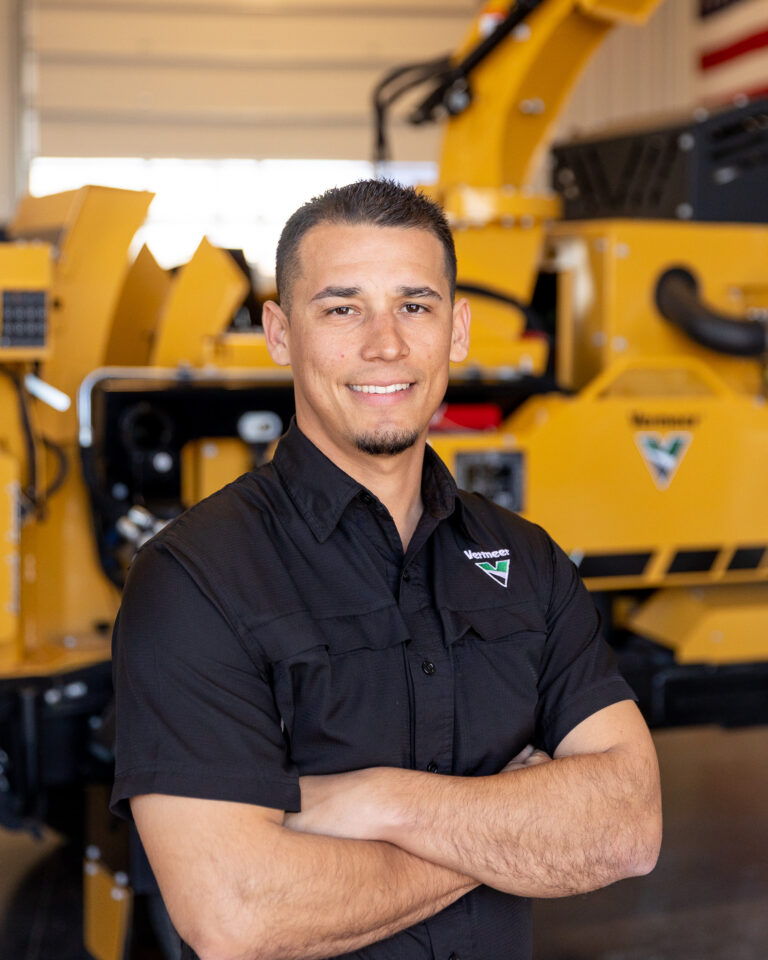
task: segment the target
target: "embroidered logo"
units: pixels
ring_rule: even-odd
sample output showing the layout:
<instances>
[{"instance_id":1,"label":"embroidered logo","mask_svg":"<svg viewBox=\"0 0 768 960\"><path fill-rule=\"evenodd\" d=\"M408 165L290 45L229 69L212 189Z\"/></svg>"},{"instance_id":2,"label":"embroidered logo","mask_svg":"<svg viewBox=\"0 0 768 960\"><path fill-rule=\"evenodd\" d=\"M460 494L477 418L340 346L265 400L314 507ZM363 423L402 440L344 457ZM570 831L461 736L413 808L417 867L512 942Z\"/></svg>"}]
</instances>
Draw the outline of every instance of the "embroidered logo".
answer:
<instances>
[{"instance_id":1,"label":"embroidered logo","mask_svg":"<svg viewBox=\"0 0 768 960\"><path fill-rule=\"evenodd\" d=\"M668 433L663 436L659 433L642 431L635 434L636 443L657 487L662 490L668 488L690 444L692 438L690 432L678 432Z\"/></svg>"},{"instance_id":2,"label":"embroidered logo","mask_svg":"<svg viewBox=\"0 0 768 960\"><path fill-rule=\"evenodd\" d=\"M509 549L500 549L492 551L479 551L465 550L464 554L468 559L481 561L474 563L477 567L502 586L506 588L508 583L509 569Z\"/></svg>"}]
</instances>

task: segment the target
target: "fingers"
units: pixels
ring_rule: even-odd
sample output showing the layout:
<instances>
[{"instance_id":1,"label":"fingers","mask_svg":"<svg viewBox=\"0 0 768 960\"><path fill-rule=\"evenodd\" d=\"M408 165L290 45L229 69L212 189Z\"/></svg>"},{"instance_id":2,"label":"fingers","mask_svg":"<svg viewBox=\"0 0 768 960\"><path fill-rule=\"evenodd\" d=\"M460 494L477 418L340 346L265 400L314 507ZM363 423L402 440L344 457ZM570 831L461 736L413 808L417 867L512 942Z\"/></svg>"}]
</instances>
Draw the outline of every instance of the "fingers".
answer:
<instances>
[{"instance_id":1,"label":"fingers","mask_svg":"<svg viewBox=\"0 0 768 960\"><path fill-rule=\"evenodd\" d=\"M504 767L501 772L511 772L551 761L551 757L542 751L529 744L508 763Z\"/></svg>"}]
</instances>

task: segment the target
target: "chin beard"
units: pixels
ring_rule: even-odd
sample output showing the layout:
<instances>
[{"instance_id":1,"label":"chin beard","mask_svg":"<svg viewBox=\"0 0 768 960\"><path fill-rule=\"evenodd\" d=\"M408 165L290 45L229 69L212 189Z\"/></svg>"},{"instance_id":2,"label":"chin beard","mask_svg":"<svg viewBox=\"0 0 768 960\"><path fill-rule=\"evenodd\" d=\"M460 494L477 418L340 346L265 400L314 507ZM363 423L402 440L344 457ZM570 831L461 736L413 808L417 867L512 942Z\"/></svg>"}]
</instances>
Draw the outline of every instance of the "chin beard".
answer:
<instances>
[{"instance_id":1,"label":"chin beard","mask_svg":"<svg viewBox=\"0 0 768 960\"><path fill-rule=\"evenodd\" d=\"M355 444L359 450L370 455L379 456L393 456L403 452L415 444L419 436L419 432L415 430L402 430L400 431L387 431L379 433L366 433L355 437Z\"/></svg>"}]
</instances>

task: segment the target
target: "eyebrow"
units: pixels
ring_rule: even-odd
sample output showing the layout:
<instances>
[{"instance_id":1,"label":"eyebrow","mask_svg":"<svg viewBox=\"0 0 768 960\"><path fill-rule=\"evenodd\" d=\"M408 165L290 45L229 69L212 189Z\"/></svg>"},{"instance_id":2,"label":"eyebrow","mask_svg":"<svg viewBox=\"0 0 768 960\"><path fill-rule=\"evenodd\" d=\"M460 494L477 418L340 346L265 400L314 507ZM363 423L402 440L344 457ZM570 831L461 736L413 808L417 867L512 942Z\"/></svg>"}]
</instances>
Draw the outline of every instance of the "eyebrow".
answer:
<instances>
[{"instance_id":1,"label":"eyebrow","mask_svg":"<svg viewBox=\"0 0 768 960\"><path fill-rule=\"evenodd\" d=\"M363 292L358 286L346 287L329 285L322 289L311 298L311 302L332 298L346 299L358 296ZM410 286L399 286L396 291L398 295L408 298L429 298L442 300L441 294L429 286L414 287Z\"/></svg>"},{"instance_id":2,"label":"eyebrow","mask_svg":"<svg viewBox=\"0 0 768 960\"><path fill-rule=\"evenodd\" d=\"M397 289L397 293L402 296L409 298L429 298L442 300L441 295L435 290L427 286L416 287L402 286Z\"/></svg>"},{"instance_id":3,"label":"eyebrow","mask_svg":"<svg viewBox=\"0 0 768 960\"><path fill-rule=\"evenodd\" d=\"M329 298L337 298L344 299L354 297L360 295L361 291L360 287L345 287L329 285L322 289L311 298L311 302Z\"/></svg>"}]
</instances>

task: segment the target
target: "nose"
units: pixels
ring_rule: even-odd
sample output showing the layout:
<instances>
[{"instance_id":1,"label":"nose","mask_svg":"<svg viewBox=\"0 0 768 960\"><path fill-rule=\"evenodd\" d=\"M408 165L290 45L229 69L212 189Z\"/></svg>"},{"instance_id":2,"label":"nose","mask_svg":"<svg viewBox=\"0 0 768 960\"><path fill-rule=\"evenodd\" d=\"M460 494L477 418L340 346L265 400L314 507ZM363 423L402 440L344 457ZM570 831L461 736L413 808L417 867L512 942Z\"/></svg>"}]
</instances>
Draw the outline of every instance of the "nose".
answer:
<instances>
[{"instance_id":1,"label":"nose","mask_svg":"<svg viewBox=\"0 0 768 960\"><path fill-rule=\"evenodd\" d=\"M397 317L387 312L382 312L371 315L366 324L366 335L363 343L362 354L363 359L370 360L384 359L388 361L401 359L409 355L410 349L404 336L401 324Z\"/></svg>"}]
</instances>

